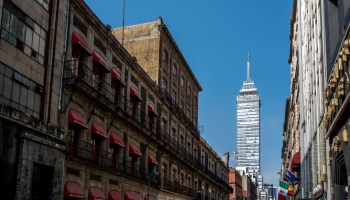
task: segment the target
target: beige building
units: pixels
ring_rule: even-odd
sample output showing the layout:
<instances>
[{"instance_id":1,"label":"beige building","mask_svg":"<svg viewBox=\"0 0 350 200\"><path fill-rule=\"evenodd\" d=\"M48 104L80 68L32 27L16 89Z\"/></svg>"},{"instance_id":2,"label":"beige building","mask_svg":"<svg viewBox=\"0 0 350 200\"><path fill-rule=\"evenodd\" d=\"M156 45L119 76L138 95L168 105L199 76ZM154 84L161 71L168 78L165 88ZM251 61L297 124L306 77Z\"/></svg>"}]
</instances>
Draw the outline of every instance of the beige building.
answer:
<instances>
[{"instance_id":1,"label":"beige building","mask_svg":"<svg viewBox=\"0 0 350 200\"><path fill-rule=\"evenodd\" d=\"M198 94L202 89L174 40L165 24L160 17L157 21L136 25L113 29L112 32L128 51L132 55L134 56L139 64L157 85L162 89L163 93L171 102L178 110L179 114L184 112L186 119L193 130L198 132L196 128L198 121Z\"/></svg>"},{"instance_id":2,"label":"beige building","mask_svg":"<svg viewBox=\"0 0 350 200\"><path fill-rule=\"evenodd\" d=\"M126 34L124 41L111 35L119 32L103 24L82 0L71 0L66 57L63 80L62 125L66 133L66 156L63 194L65 198L80 197L118 199L228 199L228 194L232 189L228 183L228 167L199 134L197 129L198 109L198 93L201 88L166 27L160 19L153 23L138 25L125 28L125 33L133 29L140 34L145 34L141 31L149 32L148 36L133 39ZM131 40L139 47L133 50ZM138 31L138 27L145 27Z\"/></svg>"}]
</instances>

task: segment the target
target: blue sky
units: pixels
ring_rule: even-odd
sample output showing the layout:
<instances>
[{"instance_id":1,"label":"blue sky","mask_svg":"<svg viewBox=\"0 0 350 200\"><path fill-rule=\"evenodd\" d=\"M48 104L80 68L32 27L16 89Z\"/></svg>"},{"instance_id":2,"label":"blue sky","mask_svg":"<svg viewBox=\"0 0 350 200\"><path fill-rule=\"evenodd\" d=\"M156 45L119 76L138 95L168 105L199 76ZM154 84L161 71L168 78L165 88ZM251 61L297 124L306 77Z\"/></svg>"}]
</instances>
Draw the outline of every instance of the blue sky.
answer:
<instances>
[{"instance_id":1,"label":"blue sky","mask_svg":"<svg viewBox=\"0 0 350 200\"><path fill-rule=\"evenodd\" d=\"M199 124L204 127L202 136L220 156L226 152L232 153L229 166L236 166L233 153L236 149L236 97L246 76L247 51L251 50L251 77L258 89L261 99L261 171L264 177L264 183L278 184L278 174L281 164L281 151L283 127L286 100L290 93L290 67L288 63L289 46L290 15L292 8L292 0L283 1L271 0L259 1L248 0L244 1L228 0L144 0L140 1L134 0L125 0L125 25L132 25L156 20L159 15L164 21L203 89L199 96ZM116 27L122 27L122 10L123 0L86 0L86 2L103 23Z\"/></svg>"}]
</instances>

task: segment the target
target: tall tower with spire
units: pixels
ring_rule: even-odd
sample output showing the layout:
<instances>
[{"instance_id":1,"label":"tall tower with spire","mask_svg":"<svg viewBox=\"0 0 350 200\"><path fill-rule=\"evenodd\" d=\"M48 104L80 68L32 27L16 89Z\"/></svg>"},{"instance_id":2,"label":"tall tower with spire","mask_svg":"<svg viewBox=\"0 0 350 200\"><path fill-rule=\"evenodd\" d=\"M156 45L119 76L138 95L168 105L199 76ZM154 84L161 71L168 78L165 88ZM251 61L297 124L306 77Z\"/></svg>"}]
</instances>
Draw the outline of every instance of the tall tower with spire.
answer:
<instances>
[{"instance_id":1,"label":"tall tower with spire","mask_svg":"<svg viewBox=\"0 0 350 200\"><path fill-rule=\"evenodd\" d=\"M260 173L260 98L257 89L254 84L254 83L250 78L250 53L248 50L247 73L247 79L243 83L242 89L240 89L239 94L236 98L237 108L237 150L236 155L237 168L245 171L249 175L253 177L257 177Z\"/></svg>"}]
</instances>

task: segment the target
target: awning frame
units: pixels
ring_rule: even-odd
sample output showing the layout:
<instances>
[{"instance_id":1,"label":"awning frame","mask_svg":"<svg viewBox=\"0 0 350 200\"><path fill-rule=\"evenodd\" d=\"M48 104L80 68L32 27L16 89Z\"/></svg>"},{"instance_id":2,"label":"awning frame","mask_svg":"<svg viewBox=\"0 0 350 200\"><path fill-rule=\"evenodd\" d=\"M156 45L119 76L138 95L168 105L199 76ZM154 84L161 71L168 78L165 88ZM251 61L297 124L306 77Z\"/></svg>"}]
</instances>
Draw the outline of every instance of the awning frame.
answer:
<instances>
[{"instance_id":1,"label":"awning frame","mask_svg":"<svg viewBox=\"0 0 350 200\"><path fill-rule=\"evenodd\" d=\"M130 96L135 98L137 101L141 102L142 100L142 98L140 94L137 89L133 86L130 86Z\"/></svg>"},{"instance_id":2,"label":"awning frame","mask_svg":"<svg viewBox=\"0 0 350 200\"><path fill-rule=\"evenodd\" d=\"M109 136L107 135L105 130L101 124L95 121L91 124L91 134L94 134L100 136L104 138L106 138Z\"/></svg>"},{"instance_id":3,"label":"awning frame","mask_svg":"<svg viewBox=\"0 0 350 200\"><path fill-rule=\"evenodd\" d=\"M121 84L122 87L126 87L126 83L124 79L118 70L117 70L113 68L111 68L110 71L111 75L111 79L118 80Z\"/></svg>"},{"instance_id":4,"label":"awning frame","mask_svg":"<svg viewBox=\"0 0 350 200\"><path fill-rule=\"evenodd\" d=\"M108 65L107 67L107 63L104 59L98 52L94 51L93 50L92 56L93 62L98 64L98 66L99 66L104 70L107 72L110 72Z\"/></svg>"},{"instance_id":5,"label":"awning frame","mask_svg":"<svg viewBox=\"0 0 350 200\"><path fill-rule=\"evenodd\" d=\"M119 136L119 135L113 132L110 132L109 135L110 135L110 139L109 141L111 144L115 144L123 148L125 147L125 145L123 141Z\"/></svg>"},{"instance_id":6,"label":"awning frame","mask_svg":"<svg viewBox=\"0 0 350 200\"><path fill-rule=\"evenodd\" d=\"M142 156L142 152L139 150L135 144L131 143L130 145L129 143L129 154L138 156Z\"/></svg>"},{"instance_id":7,"label":"awning frame","mask_svg":"<svg viewBox=\"0 0 350 200\"><path fill-rule=\"evenodd\" d=\"M83 118L79 112L72 108L71 108L68 113L68 123L70 124L74 124L86 129L87 127L88 129L87 123L85 119L86 118Z\"/></svg>"},{"instance_id":8,"label":"awning frame","mask_svg":"<svg viewBox=\"0 0 350 200\"><path fill-rule=\"evenodd\" d=\"M150 154L148 156L148 164L157 165L158 165L158 161Z\"/></svg>"},{"instance_id":9,"label":"awning frame","mask_svg":"<svg viewBox=\"0 0 350 200\"><path fill-rule=\"evenodd\" d=\"M158 116L158 112L156 110L154 105L152 105L154 104L149 102L147 106L148 112L150 114L153 116L157 117Z\"/></svg>"},{"instance_id":10,"label":"awning frame","mask_svg":"<svg viewBox=\"0 0 350 200\"><path fill-rule=\"evenodd\" d=\"M90 51L88 43L81 37L81 35L74 31L73 30L71 37L71 43L74 45L78 46L83 50L86 55L91 56L91 49Z\"/></svg>"},{"instance_id":11,"label":"awning frame","mask_svg":"<svg viewBox=\"0 0 350 200\"><path fill-rule=\"evenodd\" d=\"M65 184L64 193L64 197L71 198L83 198L85 197L83 189L82 189L80 184L76 182L72 181L66 181Z\"/></svg>"}]
</instances>

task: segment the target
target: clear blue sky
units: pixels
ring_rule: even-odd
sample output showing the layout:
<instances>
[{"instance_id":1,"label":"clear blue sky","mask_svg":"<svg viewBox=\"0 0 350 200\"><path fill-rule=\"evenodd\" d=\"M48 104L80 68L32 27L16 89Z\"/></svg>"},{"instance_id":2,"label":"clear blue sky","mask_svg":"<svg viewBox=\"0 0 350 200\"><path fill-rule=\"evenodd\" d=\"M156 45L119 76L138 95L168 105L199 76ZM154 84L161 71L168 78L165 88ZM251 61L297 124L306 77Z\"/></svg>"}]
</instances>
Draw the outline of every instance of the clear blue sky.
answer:
<instances>
[{"instance_id":1,"label":"clear blue sky","mask_svg":"<svg viewBox=\"0 0 350 200\"><path fill-rule=\"evenodd\" d=\"M281 151L285 104L290 92L290 67L288 63L289 46L290 15L292 8L292 0L270 0L260 1L246 0L242 1L230 0L143 0L125 0L125 26L157 20L158 15L162 17L183 54L203 89L199 96L199 123L204 126L203 137L219 155L228 152L233 153L236 148L236 97L246 76L247 51L251 50L251 77L258 89L261 99L261 171L264 177L264 183L271 183L276 186L278 182L278 172L281 165ZM122 27L122 6L123 0L86 0L87 3L103 23L116 27ZM233 154L230 160L230 166L236 166Z\"/></svg>"}]
</instances>

